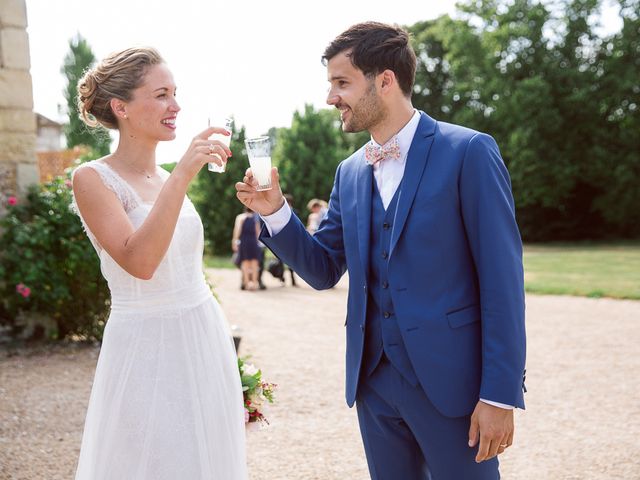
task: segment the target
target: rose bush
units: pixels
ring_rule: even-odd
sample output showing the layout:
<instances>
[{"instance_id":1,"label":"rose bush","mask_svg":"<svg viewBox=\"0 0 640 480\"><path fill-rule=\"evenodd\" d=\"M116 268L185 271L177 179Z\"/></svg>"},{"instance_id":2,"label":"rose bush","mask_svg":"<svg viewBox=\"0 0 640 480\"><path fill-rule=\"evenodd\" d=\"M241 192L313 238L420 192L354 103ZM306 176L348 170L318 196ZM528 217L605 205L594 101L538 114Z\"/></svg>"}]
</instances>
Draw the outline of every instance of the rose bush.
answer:
<instances>
[{"instance_id":1,"label":"rose bush","mask_svg":"<svg viewBox=\"0 0 640 480\"><path fill-rule=\"evenodd\" d=\"M9 197L0 199L4 204L5 214L0 220L0 322L14 337L45 337L51 339L61 339L74 335L87 339L100 339L108 311L109 292L105 281L101 275L99 261L91 244L84 232L79 218L70 209L72 196L71 183L68 174L45 184L32 186L26 198Z\"/></svg>"}]
</instances>

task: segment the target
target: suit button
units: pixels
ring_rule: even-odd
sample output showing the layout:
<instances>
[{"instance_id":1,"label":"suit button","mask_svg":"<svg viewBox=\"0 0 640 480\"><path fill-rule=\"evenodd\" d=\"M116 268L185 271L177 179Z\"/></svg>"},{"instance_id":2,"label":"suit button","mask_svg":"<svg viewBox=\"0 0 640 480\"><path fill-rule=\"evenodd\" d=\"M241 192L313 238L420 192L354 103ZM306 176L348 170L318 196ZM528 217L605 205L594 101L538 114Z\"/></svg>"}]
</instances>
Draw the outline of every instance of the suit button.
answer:
<instances>
[{"instance_id":1,"label":"suit button","mask_svg":"<svg viewBox=\"0 0 640 480\"><path fill-rule=\"evenodd\" d=\"M388 254L385 250L382 254L382 258L385 259L387 259L388 258Z\"/></svg>"},{"instance_id":2,"label":"suit button","mask_svg":"<svg viewBox=\"0 0 640 480\"><path fill-rule=\"evenodd\" d=\"M386 222L384 223L383 224L383 228L384 230L388 230L390 228L390 224Z\"/></svg>"},{"instance_id":3,"label":"suit button","mask_svg":"<svg viewBox=\"0 0 640 480\"><path fill-rule=\"evenodd\" d=\"M388 282L384 281L382 284L382 288L385 289L387 289L389 285Z\"/></svg>"},{"instance_id":4,"label":"suit button","mask_svg":"<svg viewBox=\"0 0 640 480\"><path fill-rule=\"evenodd\" d=\"M385 319L387 319L392 315L388 312L384 312L383 315Z\"/></svg>"},{"instance_id":5,"label":"suit button","mask_svg":"<svg viewBox=\"0 0 640 480\"><path fill-rule=\"evenodd\" d=\"M363 332L364 332L365 329L364 324L361 324L360 327Z\"/></svg>"}]
</instances>

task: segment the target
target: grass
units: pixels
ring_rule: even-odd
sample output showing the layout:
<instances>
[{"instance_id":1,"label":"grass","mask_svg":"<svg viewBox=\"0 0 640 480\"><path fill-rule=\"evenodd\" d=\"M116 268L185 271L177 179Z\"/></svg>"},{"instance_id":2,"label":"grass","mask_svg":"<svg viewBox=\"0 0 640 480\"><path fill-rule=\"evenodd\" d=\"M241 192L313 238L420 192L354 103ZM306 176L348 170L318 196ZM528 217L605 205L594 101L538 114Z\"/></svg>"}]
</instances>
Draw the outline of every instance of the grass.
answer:
<instances>
[{"instance_id":1,"label":"grass","mask_svg":"<svg viewBox=\"0 0 640 480\"><path fill-rule=\"evenodd\" d=\"M525 288L528 293L583 296L596 298L603 297L640 300L640 242L626 243L591 244L587 243L525 245L524 252L525 280ZM205 256L205 267L235 269L230 256L224 257Z\"/></svg>"},{"instance_id":2,"label":"grass","mask_svg":"<svg viewBox=\"0 0 640 480\"><path fill-rule=\"evenodd\" d=\"M640 300L640 242L620 244L590 244L584 243L564 244L524 245L525 288L527 292L539 294L573 295L591 297L605 297Z\"/></svg>"},{"instance_id":3,"label":"grass","mask_svg":"<svg viewBox=\"0 0 640 480\"><path fill-rule=\"evenodd\" d=\"M206 268L236 269L237 267L232 263L231 259L231 255L227 256L218 256L204 255L204 264ZM265 267L269 260L275 257L269 249L265 249Z\"/></svg>"},{"instance_id":4,"label":"grass","mask_svg":"<svg viewBox=\"0 0 640 480\"><path fill-rule=\"evenodd\" d=\"M205 255L204 260L204 264L206 268L236 269L236 267L231 260L231 256L215 256Z\"/></svg>"}]
</instances>

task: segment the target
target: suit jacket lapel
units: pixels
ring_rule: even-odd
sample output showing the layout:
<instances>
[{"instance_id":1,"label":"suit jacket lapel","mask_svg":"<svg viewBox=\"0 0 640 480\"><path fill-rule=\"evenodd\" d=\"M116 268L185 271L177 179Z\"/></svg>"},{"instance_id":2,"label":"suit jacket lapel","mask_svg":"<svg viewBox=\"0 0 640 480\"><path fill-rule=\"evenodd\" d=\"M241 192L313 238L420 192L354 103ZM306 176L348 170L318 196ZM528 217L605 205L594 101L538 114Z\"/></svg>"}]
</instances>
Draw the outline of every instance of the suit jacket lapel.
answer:
<instances>
[{"instance_id":1,"label":"suit jacket lapel","mask_svg":"<svg viewBox=\"0 0 640 480\"><path fill-rule=\"evenodd\" d=\"M366 279L369 271L369 253L371 212L372 204L372 190L373 172L372 167L365 162L364 154L361 154L357 172L357 180L356 184L357 192L356 212L357 218L357 224L358 242L360 257Z\"/></svg>"},{"instance_id":2,"label":"suit jacket lapel","mask_svg":"<svg viewBox=\"0 0 640 480\"><path fill-rule=\"evenodd\" d=\"M421 113L421 117L415 134L408 153L403 179L399 187L400 189L396 212L391 235L390 255L392 254L405 224L425 168L428 161L428 157L431 146L433 142L436 124L435 120L424 113Z\"/></svg>"}]
</instances>

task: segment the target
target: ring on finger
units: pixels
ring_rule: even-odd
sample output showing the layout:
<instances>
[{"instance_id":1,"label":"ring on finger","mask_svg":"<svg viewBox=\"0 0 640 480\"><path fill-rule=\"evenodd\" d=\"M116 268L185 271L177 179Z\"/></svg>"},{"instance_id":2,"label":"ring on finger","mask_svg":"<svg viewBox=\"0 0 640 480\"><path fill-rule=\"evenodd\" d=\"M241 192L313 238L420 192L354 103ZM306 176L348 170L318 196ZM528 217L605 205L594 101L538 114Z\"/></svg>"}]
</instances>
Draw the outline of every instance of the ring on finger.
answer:
<instances>
[{"instance_id":1,"label":"ring on finger","mask_svg":"<svg viewBox=\"0 0 640 480\"><path fill-rule=\"evenodd\" d=\"M508 446L508 444L500 444L502 445L498 445L503 448L507 448Z\"/></svg>"},{"instance_id":2,"label":"ring on finger","mask_svg":"<svg viewBox=\"0 0 640 480\"><path fill-rule=\"evenodd\" d=\"M208 145L209 151L209 155L213 155L214 153L214 146L215 148L214 144L210 144Z\"/></svg>"}]
</instances>

